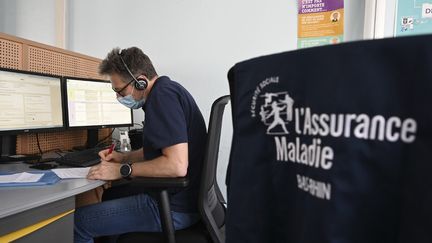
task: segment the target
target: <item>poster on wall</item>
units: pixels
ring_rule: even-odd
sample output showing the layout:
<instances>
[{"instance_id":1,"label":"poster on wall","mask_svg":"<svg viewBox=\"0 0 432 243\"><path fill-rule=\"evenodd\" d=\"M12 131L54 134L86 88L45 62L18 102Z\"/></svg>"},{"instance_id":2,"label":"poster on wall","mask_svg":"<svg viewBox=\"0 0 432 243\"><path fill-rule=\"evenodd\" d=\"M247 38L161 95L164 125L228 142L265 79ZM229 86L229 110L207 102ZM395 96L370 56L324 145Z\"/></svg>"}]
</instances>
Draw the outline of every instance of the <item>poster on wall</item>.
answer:
<instances>
[{"instance_id":1,"label":"poster on wall","mask_svg":"<svg viewBox=\"0 0 432 243\"><path fill-rule=\"evenodd\" d=\"M397 5L397 12L394 25L395 27L395 36L402 36L423 34L432 33L432 0L398 0Z\"/></svg>"},{"instance_id":2,"label":"poster on wall","mask_svg":"<svg viewBox=\"0 0 432 243\"><path fill-rule=\"evenodd\" d=\"M343 41L344 19L344 0L298 0L298 40L297 47L300 48L310 47L329 44L336 44Z\"/></svg>"}]
</instances>

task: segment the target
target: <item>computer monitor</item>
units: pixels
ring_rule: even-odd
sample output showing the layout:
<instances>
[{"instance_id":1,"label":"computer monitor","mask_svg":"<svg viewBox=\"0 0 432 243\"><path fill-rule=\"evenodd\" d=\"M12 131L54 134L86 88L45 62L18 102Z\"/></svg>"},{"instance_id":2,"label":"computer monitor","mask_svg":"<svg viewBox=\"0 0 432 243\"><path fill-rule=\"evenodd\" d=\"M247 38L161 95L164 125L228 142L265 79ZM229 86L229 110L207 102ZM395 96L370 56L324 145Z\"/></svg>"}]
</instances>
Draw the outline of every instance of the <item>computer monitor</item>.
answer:
<instances>
[{"instance_id":1,"label":"computer monitor","mask_svg":"<svg viewBox=\"0 0 432 243\"><path fill-rule=\"evenodd\" d=\"M0 135L11 134L17 134L27 132L37 132L53 130L59 130L64 128L63 112L62 107L62 94L61 77L49 75L1 68L0 71Z\"/></svg>"},{"instance_id":2,"label":"computer monitor","mask_svg":"<svg viewBox=\"0 0 432 243\"><path fill-rule=\"evenodd\" d=\"M105 80L87 79L79 78L65 77L64 80L66 93L67 115L66 123L69 128L94 128L117 127L133 126L133 119L132 110L119 103L116 98L116 93L112 91L111 83Z\"/></svg>"},{"instance_id":3,"label":"computer monitor","mask_svg":"<svg viewBox=\"0 0 432 243\"><path fill-rule=\"evenodd\" d=\"M20 133L54 131L64 129L64 117L62 101L62 92L61 77L31 72L21 71L12 69L0 68L0 149L1 155L0 162L5 157L15 154L16 135Z\"/></svg>"}]
</instances>

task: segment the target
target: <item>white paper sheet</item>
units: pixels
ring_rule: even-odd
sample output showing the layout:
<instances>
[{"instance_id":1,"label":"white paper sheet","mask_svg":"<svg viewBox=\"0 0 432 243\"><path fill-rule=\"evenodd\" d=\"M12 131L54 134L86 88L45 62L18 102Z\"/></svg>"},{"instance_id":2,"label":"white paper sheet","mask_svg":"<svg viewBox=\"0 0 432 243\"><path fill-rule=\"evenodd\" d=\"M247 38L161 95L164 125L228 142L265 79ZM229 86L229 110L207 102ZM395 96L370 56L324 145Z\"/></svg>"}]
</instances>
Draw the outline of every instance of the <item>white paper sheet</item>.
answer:
<instances>
[{"instance_id":1,"label":"white paper sheet","mask_svg":"<svg viewBox=\"0 0 432 243\"><path fill-rule=\"evenodd\" d=\"M40 180L40 178L45 174L31 174L33 173L21 172L23 173L18 173L7 175L0 175L0 183L21 183L36 182Z\"/></svg>"},{"instance_id":2,"label":"white paper sheet","mask_svg":"<svg viewBox=\"0 0 432 243\"><path fill-rule=\"evenodd\" d=\"M53 172L62 179L81 178L86 178L90 168L92 167L85 167L83 168L66 168L56 169L52 169Z\"/></svg>"}]
</instances>

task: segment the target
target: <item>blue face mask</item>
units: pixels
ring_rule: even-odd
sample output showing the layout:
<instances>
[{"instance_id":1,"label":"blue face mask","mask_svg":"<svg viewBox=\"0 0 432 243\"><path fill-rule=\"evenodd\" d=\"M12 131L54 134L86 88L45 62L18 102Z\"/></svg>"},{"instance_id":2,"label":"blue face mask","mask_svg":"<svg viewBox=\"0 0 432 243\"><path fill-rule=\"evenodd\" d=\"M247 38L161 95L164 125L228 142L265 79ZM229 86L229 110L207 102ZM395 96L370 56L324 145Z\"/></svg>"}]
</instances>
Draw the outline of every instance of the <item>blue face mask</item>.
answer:
<instances>
[{"instance_id":1,"label":"blue face mask","mask_svg":"<svg viewBox=\"0 0 432 243\"><path fill-rule=\"evenodd\" d=\"M139 100L138 101L134 99L132 95L134 90L133 89L132 93L126 96L122 97L117 97L117 99L120 103L129 108L134 109L138 109L142 107L145 103L145 99Z\"/></svg>"},{"instance_id":2,"label":"blue face mask","mask_svg":"<svg viewBox=\"0 0 432 243\"><path fill-rule=\"evenodd\" d=\"M140 100L138 101L133 98L131 94L124 97L118 97L117 99L120 103L129 108L134 109L138 109L142 107L145 103L145 99Z\"/></svg>"}]
</instances>

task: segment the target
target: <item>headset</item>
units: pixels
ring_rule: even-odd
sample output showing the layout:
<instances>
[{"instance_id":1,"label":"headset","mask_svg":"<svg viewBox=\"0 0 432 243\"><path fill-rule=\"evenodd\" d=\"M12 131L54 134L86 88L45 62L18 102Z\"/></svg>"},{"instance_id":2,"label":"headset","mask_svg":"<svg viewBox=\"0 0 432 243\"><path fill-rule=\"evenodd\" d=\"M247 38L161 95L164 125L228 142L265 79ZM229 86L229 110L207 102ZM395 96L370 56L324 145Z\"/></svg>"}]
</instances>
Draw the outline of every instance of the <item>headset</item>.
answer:
<instances>
[{"instance_id":1,"label":"headset","mask_svg":"<svg viewBox=\"0 0 432 243\"><path fill-rule=\"evenodd\" d=\"M124 66L130 75L133 79L134 81L134 85L136 89L140 90L144 90L146 89L148 85L148 81L146 77L143 75L141 75L137 77L135 77L126 64L123 58L122 57L122 51L124 50L120 50L119 52L119 56Z\"/></svg>"}]
</instances>

